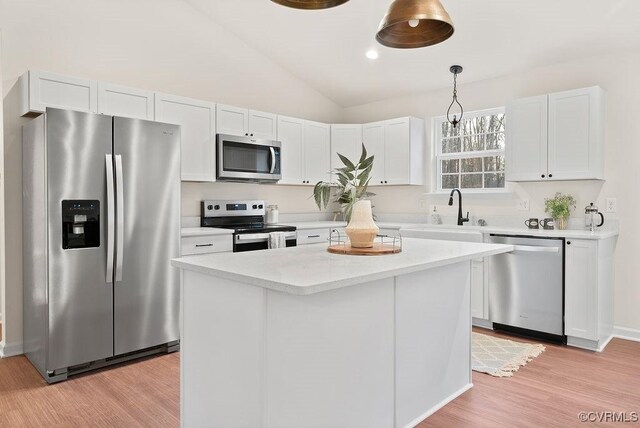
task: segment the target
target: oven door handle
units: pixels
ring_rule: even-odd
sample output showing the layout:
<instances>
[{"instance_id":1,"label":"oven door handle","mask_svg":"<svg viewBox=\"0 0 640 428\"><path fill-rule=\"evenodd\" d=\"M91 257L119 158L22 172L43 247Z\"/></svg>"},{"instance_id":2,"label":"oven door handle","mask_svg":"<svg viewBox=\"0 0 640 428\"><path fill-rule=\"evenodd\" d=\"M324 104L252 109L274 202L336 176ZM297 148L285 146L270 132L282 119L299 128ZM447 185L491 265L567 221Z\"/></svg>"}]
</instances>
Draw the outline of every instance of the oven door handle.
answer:
<instances>
[{"instance_id":1,"label":"oven door handle","mask_svg":"<svg viewBox=\"0 0 640 428\"><path fill-rule=\"evenodd\" d=\"M258 233L254 234L245 234L235 235L234 239L235 243L249 243L264 242L268 241L269 237L269 233ZM296 232L285 233L285 239L287 240L296 239L297 236Z\"/></svg>"},{"instance_id":2,"label":"oven door handle","mask_svg":"<svg viewBox=\"0 0 640 428\"><path fill-rule=\"evenodd\" d=\"M276 156L274 147L269 147L271 158L270 174L273 174L275 170L276 164Z\"/></svg>"}]
</instances>

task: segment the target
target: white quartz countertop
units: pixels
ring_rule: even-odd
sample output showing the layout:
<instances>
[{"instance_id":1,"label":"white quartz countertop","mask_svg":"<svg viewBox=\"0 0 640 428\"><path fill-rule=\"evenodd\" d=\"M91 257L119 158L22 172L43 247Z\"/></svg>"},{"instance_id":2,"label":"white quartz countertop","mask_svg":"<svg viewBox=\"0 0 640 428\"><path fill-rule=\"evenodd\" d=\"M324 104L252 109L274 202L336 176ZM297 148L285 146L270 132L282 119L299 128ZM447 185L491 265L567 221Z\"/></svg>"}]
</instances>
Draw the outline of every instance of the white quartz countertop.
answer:
<instances>
[{"instance_id":1,"label":"white quartz countertop","mask_svg":"<svg viewBox=\"0 0 640 428\"><path fill-rule=\"evenodd\" d=\"M231 235L234 231L230 229L215 228L205 227L190 227L186 228L181 228L181 237L201 236L224 235Z\"/></svg>"},{"instance_id":2,"label":"white quartz countertop","mask_svg":"<svg viewBox=\"0 0 640 428\"><path fill-rule=\"evenodd\" d=\"M399 254L376 256L356 256L327 253L327 244L318 244L288 248L237 253L225 253L209 254L173 259L171 264L177 267L210 275L214 277L222 277L274 290L299 295L306 295L419 271L507 252L513 250L513 246L505 245L429 240L405 238L403 242L403 251Z\"/></svg>"}]
</instances>

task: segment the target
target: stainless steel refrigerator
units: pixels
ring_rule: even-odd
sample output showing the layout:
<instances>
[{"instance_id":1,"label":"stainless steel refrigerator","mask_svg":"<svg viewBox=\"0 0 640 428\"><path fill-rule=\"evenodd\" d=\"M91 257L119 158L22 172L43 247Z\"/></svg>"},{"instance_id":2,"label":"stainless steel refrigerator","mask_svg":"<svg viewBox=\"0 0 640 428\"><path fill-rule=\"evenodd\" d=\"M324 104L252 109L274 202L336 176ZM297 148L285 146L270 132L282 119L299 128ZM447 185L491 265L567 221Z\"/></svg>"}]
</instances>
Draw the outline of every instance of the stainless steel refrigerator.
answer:
<instances>
[{"instance_id":1,"label":"stainless steel refrigerator","mask_svg":"<svg viewBox=\"0 0 640 428\"><path fill-rule=\"evenodd\" d=\"M153 353L175 351L179 345L179 270L170 266L170 260L180 254L180 127L163 123L48 108L45 113L23 127L23 224L24 344L27 357L49 383L63 380L73 374Z\"/></svg>"}]
</instances>

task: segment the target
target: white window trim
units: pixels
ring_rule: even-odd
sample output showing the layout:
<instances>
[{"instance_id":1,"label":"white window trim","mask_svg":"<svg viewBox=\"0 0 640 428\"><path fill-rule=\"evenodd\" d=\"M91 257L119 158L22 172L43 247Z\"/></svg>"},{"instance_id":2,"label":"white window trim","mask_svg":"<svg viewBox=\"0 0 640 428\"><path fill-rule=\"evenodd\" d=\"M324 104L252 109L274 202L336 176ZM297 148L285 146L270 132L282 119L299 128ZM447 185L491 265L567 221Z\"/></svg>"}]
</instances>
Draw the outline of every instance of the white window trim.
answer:
<instances>
[{"instance_id":1,"label":"white window trim","mask_svg":"<svg viewBox=\"0 0 640 428\"><path fill-rule=\"evenodd\" d=\"M442 166L441 161L443 160L460 159L474 157L485 157L501 155L505 157L505 150L490 150L478 152L470 152L447 154L441 154L442 147L441 143L442 139L442 128L438 125L447 119L446 115L433 117L431 123L433 147L432 152L433 162L435 162L434 174L432 178L432 191L426 194L431 195L449 194L452 189L442 189L442 175L441 170ZM463 189L465 193L486 195L495 194L499 195L504 194L512 194L507 188L507 184L505 181L505 188ZM498 107L487 109L474 111L465 113L466 117L471 117L501 114L505 114L505 107Z\"/></svg>"}]
</instances>

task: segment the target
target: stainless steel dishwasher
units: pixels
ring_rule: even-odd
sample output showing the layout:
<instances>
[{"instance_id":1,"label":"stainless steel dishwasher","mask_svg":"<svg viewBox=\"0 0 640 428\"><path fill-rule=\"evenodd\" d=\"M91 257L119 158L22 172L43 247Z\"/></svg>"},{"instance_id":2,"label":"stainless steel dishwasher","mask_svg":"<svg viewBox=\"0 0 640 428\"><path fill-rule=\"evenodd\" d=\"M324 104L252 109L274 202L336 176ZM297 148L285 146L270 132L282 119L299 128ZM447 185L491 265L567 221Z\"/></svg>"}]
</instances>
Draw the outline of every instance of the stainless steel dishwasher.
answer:
<instances>
[{"instance_id":1,"label":"stainless steel dishwasher","mask_svg":"<svg viewBox=\"0 0 640 428\"><path fill-rule=\"evenodd\" d=\"M513 245L515 251L491 257L489 261L489 317L495 328L511 329L525 329L524 333L541 333L560 340L564 335L564 268L564 240L560 238L540 238L516 236L490 235L490 242Z\"/></svg>"}]
</instances>

